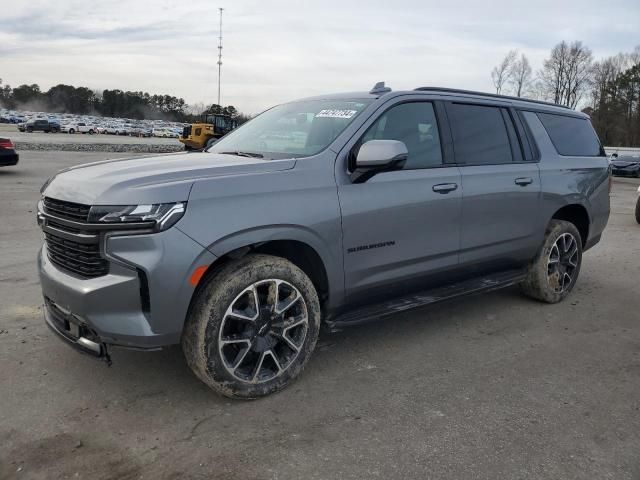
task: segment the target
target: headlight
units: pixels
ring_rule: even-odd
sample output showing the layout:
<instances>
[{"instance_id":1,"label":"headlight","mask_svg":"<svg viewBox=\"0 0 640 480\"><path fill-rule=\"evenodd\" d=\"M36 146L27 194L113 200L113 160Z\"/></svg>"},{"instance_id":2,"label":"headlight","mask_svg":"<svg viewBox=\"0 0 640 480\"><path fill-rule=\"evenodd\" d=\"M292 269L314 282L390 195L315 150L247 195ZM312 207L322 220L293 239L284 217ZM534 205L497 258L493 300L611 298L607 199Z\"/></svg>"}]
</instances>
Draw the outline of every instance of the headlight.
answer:
<instances>
[{"instance_id":1,"label":"headlight","mask_svg":"<svg viewBox=\"0 0 640 480\"><path fill-rule=\"evenodd\" d=\"M148 223L150 227L157 231L163 231L171 227L183 216L186 209L186 202L181 202L177 203L172 203L141 205L117 206L92 206L89 212L88 219L90 223L124 224L131 223Z\"/></svg>"}]
</instances>

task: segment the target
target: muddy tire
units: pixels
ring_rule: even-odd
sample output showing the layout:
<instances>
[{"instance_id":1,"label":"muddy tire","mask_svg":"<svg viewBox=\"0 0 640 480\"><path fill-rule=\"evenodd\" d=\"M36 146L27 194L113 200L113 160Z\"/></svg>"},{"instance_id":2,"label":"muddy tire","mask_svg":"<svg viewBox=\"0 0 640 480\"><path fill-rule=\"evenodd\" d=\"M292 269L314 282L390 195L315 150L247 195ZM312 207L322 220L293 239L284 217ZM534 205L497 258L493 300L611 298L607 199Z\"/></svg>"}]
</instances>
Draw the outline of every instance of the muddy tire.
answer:
<instances>
[{"instance_id":1,"label":"muddy tire","mask_svg":"<svg viewBox=\"0 0 640 480\"><path fill-rule=\"evenodd\" d=\"M640 196L639 196L636 203L635 212L635 218L637 223L640 224Z\"/></svg>"},{"instance_id":2,"label":"muddy tire","mask_svg":"<svg viewBox=\"0 0 640 480\"><path fill-rule=\"evenodd\" d=\"M302 270L283 258L259 254L252 254L226 264L207 275L200 285L190 308L182 337L182 347L189 367L208 386L223 395L232 398L253 399L273 393L287 386L300 374L314 349L320 328L321 315L318 297L312 282Z\"/></svg>"},{"instance_id":3,"label":"muddy tire","mask_svg":"<svg viewBox=\"0 0 640 480\"><path fill-rule=\"evenodd\" d=\"M532 298L548 303L556 303L561 301L568 295L575 285L579 274L582 258L582 243L580 234L575 225L569 222L560 220L551 220L547 228L543 245L540 251L534 260L529 266L526 279L521 283L522 292Z\"/></svg>"}]
</instances>

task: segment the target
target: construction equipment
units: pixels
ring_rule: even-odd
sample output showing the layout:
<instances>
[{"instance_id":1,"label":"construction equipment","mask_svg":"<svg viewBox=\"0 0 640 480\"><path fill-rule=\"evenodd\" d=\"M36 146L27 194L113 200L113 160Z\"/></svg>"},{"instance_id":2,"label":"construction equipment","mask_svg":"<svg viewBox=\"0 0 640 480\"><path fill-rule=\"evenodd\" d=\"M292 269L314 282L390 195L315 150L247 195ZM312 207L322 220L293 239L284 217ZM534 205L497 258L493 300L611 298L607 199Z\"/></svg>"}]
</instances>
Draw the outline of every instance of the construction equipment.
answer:
<instances>
[{"instance_id":1,"label":"construction equipment","mask_svg":"<svg viewBox=\"0 0 640 480\"><path fill-rule=\"evenodd\" d=\"M216 114L203 114L199 123L194 123L184 128L183 132L179 139L185 146L185 150L201 150L210 146L221 137L233 129L237 126L237 122L228 115ZM220 19L218 43L218 77L217 104L221 106L221 77L222 55L222 18L223 8L219 8Z\"/></svg>"},{"instance_id":2,"label":"construction equipment","mask_svg":"<svg viewBox=\"0 0 640 480\"><path fill-rule=\"evenodd\" d=\"M237 127L237 122L229 116L218 114L203 114L201 118L200 122L194 123L185 127L182 134L178 140L185 145L185 150L201 150L212 145L218 139L233 129Z\"/></svg>"}]
</instances>

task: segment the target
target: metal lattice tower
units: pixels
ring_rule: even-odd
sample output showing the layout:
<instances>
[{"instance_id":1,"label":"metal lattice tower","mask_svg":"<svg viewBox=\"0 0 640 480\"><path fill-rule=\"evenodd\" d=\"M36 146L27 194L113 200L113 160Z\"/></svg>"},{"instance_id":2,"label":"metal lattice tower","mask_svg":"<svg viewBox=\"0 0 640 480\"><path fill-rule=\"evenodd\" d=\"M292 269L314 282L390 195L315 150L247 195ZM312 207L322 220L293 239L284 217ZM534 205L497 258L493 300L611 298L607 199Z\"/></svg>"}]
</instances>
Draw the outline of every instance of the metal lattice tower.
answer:
<instances>
[{"instance_id":1,"label":"metal lattice tower","mask_svg":"<svg viewBox=\"0 0 640 480\"><path fill-rule=\"evenodd\" d=\"M218 89L217 104L222 108L221 101L221 77L222 55L222 18L223 8L219 8L220 15L219 30L218 60L217 62L218 68Z\"/></svg>"}]
</instances>

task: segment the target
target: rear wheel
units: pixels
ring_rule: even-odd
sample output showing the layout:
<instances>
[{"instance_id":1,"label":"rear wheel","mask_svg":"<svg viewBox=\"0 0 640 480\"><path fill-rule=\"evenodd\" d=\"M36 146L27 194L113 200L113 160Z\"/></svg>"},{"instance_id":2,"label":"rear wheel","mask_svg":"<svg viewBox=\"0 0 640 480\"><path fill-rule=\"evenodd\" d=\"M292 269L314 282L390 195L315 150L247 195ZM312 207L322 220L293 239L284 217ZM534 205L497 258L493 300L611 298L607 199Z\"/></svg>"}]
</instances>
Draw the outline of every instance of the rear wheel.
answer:
<instances>
[{"instance_id":1,"label":"rear wheel","mask_svg":"<svg viewBox=\"0 0 640 480\"><path fill-rule=\"evenodd\" d=\"M196 375L211 388L228 397L250 399L273 393L287 386L302 370L316 345L320 324L320 309L318 297L312 282L302 270L283 258L266 255L248 255L241 259L227 264L208 278L199 290L190 311L182 337L182 345L187 362Z\"/></svg>"},{"instance_id":2,"label":"rear wheel","mask_svg":"<svg viewBox=\"0 0 640 480\"><path fill-rule=\"evenodd\" d=\"M639 196L636 203L635 212L635 217L638 224L640 224L640 196Z\"/></svg>"},{"instance_id":3,"label":"rear wheel","mask_svg":"<svg viewBox=\"0 0 640 480\"><path fill-rule=\"evenodd\" d=\"M560 220L551 220L547 228L544 243L539 253L529 267L526 279L522 282L521 287L524 293L531 297L547 303L557 303L564 299L574 287L580 271L582 256L582 243L580 234L574 224Z\"/></svg>"},{"instance_id":4,"label":"rear wheel","mask_svg":"<svg viewBox=\"0 0 640 480\"><path fill-rule=\"evenodd\" d=\"M94 133L94 130L92 129L91 129L87 132L91 135L95 134Z\"/></svg>"},{"instance_id":5,"label":"rear wheel","mask_svg":"<svg viewBox=\"0 0 640 480\"><path fill-rule=\"evenodd\" d=\"M71 127L68 131L69 134L73 134L75 133L75 129L72 128Z\"/></svg>"}]
</instances>

